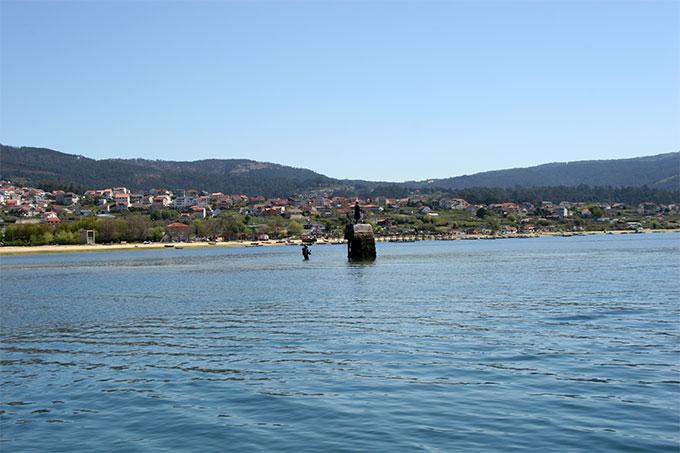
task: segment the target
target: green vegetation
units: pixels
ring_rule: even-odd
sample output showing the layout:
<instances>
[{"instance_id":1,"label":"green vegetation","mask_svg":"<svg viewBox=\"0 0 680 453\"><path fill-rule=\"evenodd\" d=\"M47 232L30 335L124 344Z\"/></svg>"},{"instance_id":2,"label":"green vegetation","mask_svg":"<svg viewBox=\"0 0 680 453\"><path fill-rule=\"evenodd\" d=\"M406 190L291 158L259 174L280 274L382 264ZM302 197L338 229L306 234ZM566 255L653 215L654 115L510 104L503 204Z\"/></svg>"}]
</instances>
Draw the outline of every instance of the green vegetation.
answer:
<instances>
[{"instance_id":1,"label":"green vegetation","mask_svg":"<svg viewBox=\"0 0 680 453\"><path fill-rule=\"evenodd\" d=\"M679 165L680 151L652 156L629 159L624 159L545 164L540 166L485 172L472 175L436 180L430 183L421 183L413 188L439 187L445 189L463 189L479 187L500 187L498 188L557 186L578 186L584 184L594 186L648 186L656 189L676 191L680 185Z\"/></svg>"},{"instance_id":2,"label":"green vegetation","mask_svg":"<svg viewBox=\"0 0 680 453\"><path fill-rule=\"evenodd\" d=\"M680 199L680 190L665 190L646 186L624 187L600 186L591 186L582 184L577 186L555 186L502 188L496 187L477 187L459 190L432 190L432 192L440 192L454 198L461 198L473 204L510 203L524 203L541 204L544 200L556 203L564 202L620 203L635 205L645 202L651 202L659 204L679 203Z\"/></svg>"},{"instance_id":3,"label":"green vegetation","mask_svg":"<svg viewBox=\"0 0 680 453\"><path fill-rule=\"evenodd\" d=\"M680 183L679 152L641 158L549 164L534 167L496 171L425 182L385 183L333 179L309 170L241 159L219 160L215 159L190 162L172 162L159 160L125 159L96 160L42 148L23 147L17 148L0 144L0 178L47 190L59 189L82 194L83 187L96 188L125 186L139 192L155 188L190 188L215 192L285 197L314 190L334 190L336 196L355 195L365 199L377 194L391 198L403 198L415 189L423 192L444 191L474 204L510 201L524 202L561 201L623 202L632 203L647 201L666 203L662 198L678 197Z\"/></svg>"},{"instance_id":4,"label":"green vegetation","mask_svg":"<svg viewBox=\"0 0 680 453\"><path fill-rule=\"evenodd\" d=\"M519 211L511 213L498 213L484 206L471 211L457 210L435 210L428 214L422 214L414 207L403 207L374 214L367 213L364 221L373 225L377 235L425 234L434 235L515 232L609 231L641 228L677 228L680 223L680 212L647 212L643 210L626 208L605 211L595 204L584 206L582 211L575 209L569 217L559 217L540 207L530 211ZM287 219L279 215L239 215L236 210L226 211L216 217L188 219L176 211L166 210L160 216L141 213L127 213L111 218L79 217L62 214L63 221L54 228L45 223L5 224L4 232L0 238L5 245L79 244L81 230L95 230L97 243L108 243L154 241L162 240L167 224L181 222L191 227L191 236L201 240L231 239L251 239L263 232L274 238L298 237L305 233L301 221ZM339 215L332 210L325 210L322 218L311 219L312 223L321 226L318 235L340 238L349 219L346 215Z\"/></svg>"},{"instance_id":5,"label":"green vegetation","mask_svg":"<svg viewBox=\"0 0 680 453\"><path fill-rule=\"evenodd\" d=\"M680 218L677 207L680 202L677 173L679 152L637 159L547 165L427 182L411 182L398 184L334 180L308 170L244 160L208 160L192 162L149 161L140 159L99 161L40 148L18 148L0 145L0 178L13 178L11 189L3 189L2 242L6 245L79 244L81 229L96 230L96 243L159 241L165 237L167 225L179 222L189 226L189 235L197 240L254 239L262 234L280 238L310 234L340 237L352 214L349 198L357 196L365 207L363 220L373 225L376 234L386 236L416 234L441 235L590 231L647 228L677 228ZM203 218L204 212L151 206L150 199L133 201L129 211L105 214L116 207L108 191L85 190L110 188L124 186L141 196L149 189L194 189L202 199L199 205L214 208L213 217ZM598 186L589 184L527 187L532 184L560 183L565 176L574 181L594 181ZM61 223L53 227L41 222L39 216L49 210L56 212ZM83 195L79 200L72 200L68 194L46 194L30 188L35 186L48 191L58 190ZM518 175L526 178L522 184L512 182ZM488 187L469 187L485 181ZM70 206L57 206L56 201L74 204ZM616 171L613 181L608 170ZM239 193L253 196L249 201ZM98 217L89 217L99 212L105 213ZM575 170L588 178L577 177ZM452 206L466 209L443 209ZM632 184L623 188L618 183Z\"/></svg>"},{"instance_id":6,"label":"green vegetation","mask_svg":"<svg viewBox=\"0 0 680 453\"><path fill-rule=\"evenodd\" d=\"M45 190L63 190L81 194L83 187L93 188L125 186L139 190L148 190L152 188L192 188L209 192L242 193L252 195L277 196L289 196L299 192L330 186L333 180L310 170L293 168L275 164L265 164L243 159L207 160L192 162L175 162L134 159L125 160L121 159L96 160L41 148L24 147L18 148L0 144L0 160L3 164L0 170L0 179L10 180L34 187L41 187Z\"/></svg>"}]
</instances>

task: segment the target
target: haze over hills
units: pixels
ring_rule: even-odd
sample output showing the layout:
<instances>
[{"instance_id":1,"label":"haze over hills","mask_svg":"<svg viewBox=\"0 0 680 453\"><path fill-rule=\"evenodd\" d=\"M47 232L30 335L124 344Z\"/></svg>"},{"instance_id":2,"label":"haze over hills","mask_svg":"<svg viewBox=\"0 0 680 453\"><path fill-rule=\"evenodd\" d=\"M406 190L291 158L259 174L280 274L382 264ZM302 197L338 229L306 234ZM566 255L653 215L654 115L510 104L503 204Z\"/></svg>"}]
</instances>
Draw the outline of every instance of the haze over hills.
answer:
<instances>
[{"instance_id":1,"label":"haze over hills","mask_svg":"<svg viewBox=\"0 0 680 453\"><path fill-rule=\"evenodd\" d=\"M192 188L205 191L270 196L289 196L295 193L317 189L359 185L369 187L388 184L383 182L339 180L328 177L310 170L244 159L212 159L189 162L137 159L111 159L97 160L43 148L0 146L0 179L19 181L27 185L53 184L58 185L79 185L91 188L125 186L138 191L154 188ZM533 167L502 170L428 181L392 183L402 187L422 188L464 189L474 187L498 187L502 188L554 186L575 186L583 184L594 186L630 187L647 185L651 188L674 191L680 189L680 151L653 156L627 159L551 163Z\"/></svg>"}]
</instances>

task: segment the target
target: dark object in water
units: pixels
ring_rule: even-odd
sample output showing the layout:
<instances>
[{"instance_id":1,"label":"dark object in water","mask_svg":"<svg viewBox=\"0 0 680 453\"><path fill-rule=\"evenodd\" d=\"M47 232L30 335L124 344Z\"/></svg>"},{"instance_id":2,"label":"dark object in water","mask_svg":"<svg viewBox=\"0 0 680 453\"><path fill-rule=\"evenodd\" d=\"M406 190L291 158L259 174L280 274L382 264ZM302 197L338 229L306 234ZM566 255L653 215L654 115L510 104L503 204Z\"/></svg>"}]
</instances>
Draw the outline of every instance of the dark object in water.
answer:
<instances>
[{"instance_id":1,"label":"dark object in water","mask_svg":"<svg viewBox=\"0 0 680 453\"><path fill-rule=\"evenodd\" d=\"M348 248L348 259L375 259L376 255L375 242L372 226L369 224L358 224L352 225L350 224L346 226L345 233L345 239L347 240Z\"/></svg>"},{"instance_id":2,"label":"dark object in water","mask_svg":"<svg viewBox=\"0 0 680 453\"><path fill-rule=\"evenodd\" d=\"M309 260L309 256L311 255L311 251L307 245L305 243L302 248L302 253L304 260Z\"/></svg>"}]
</instances>

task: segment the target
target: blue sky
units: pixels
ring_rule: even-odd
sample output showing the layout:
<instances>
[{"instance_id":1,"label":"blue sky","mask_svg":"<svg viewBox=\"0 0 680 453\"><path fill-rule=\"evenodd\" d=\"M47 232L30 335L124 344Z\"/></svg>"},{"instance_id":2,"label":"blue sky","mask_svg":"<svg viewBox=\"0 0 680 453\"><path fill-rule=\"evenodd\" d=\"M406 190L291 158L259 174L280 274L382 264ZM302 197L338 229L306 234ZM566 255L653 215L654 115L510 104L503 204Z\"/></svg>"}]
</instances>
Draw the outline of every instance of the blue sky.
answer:
<instances>
[{"instance_id":1,"label":"blue sky","mask_svg":"<svg viewBox=\"0 0 680 453\"><path fill-rule=\"evenodd\" d=\"M246 158L308 168L333 177L393 181L420 180L559 161L636 157L680 150L680 1L500 1L376 2L344 1L195 2L123 1L108 2L0 1L0 143L18 146L40 146L99 159L112 157L187 160L211 158Z\"/></svg>"}]
</instances>

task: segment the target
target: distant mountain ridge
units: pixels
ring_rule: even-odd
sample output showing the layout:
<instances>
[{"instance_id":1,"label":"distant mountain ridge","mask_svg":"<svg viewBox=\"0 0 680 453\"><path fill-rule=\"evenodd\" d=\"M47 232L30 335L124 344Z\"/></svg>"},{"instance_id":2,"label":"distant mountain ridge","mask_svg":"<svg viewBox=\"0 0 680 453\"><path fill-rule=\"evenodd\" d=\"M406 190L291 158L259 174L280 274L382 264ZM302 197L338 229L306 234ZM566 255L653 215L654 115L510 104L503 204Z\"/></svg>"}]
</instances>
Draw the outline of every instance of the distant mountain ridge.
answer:
<instances>
[{"instance_id":1,"label":"distant mountain ridge","mask_svg":"<svg viewBox=\"0 0 680 453\"><path fill-rule=\"evenodd\" d=\"M56 151L44 148L0 146L0 179L21 180L35 185L46 184L66 185L74 184L92 188L101 188L123 186L136 190L148 190L152 188L191 188L214 192L254 194L273 196L277 195L286 196L298 192L327 186L332 180L325 176L306 169L302 169L244 159L213 159L185 162L139 159L111 159L97 160Z\"/></svg>"},{"instance_id":2,"label":"distant mountain ridge","mask_svg":"<svg viewBox=\"0 0 680 453\"><path fill-rule=\"evenodd\" d=\"M449 189L465 189L475 187L499 187L503 188L553 186L577 186L583 184L594 186L647 186L664 190L680 190L680 151L658 155L627 159L582 161L544 164L539 166L492 171L443 179L430 180L426 182L413 182L414 187L439 187Z\"/></svg>"},{"instance_id":3,"label":"distant mountain ridge","mask_svg":"<svg viewBox=\"0 0 680 453\"><path fill-rule=\"evenodd\" d=\"M680 152L628 159L581 161L566 163L552 163L531 167L492 171L443 179L394 183L342 180L334 179L307 169L245 159L208 159L189 162L140 159L109 159L97 160L44 148L0 146L0 179L21 181L26 184L82 185L88 188L99 188L123 186L139 191L155 188L190 188L212 192L239 193L248 195L285 196L316 189L352 186L374 187L383 185L417 188L465 189L476 187L498 187L502 188L588 185L592 186L633 187L646 185L652 188L675 191L680 189Z\"/></svg>"}]
</instances>

